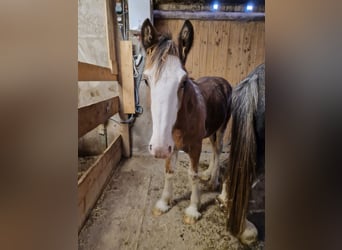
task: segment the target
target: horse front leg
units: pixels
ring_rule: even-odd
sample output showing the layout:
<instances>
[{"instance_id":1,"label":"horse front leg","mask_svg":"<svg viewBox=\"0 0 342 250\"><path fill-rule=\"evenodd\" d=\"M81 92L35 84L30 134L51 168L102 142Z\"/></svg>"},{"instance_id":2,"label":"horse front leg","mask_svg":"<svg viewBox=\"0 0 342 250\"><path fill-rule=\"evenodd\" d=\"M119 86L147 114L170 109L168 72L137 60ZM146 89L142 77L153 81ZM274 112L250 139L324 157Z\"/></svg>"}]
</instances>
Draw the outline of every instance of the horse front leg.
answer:
<instances>
[{"instance_id":1,"label":"horse front leg","mask_svg":"<svg viewBox=\"0 0 342 250\"><path fill-rule=\"evenodd\" d=\"M199 179L198 172L198 166L201 150L202 145L200 142L199 144L192 147L189 153L191 164L191 165L188 170L189 179L191 187L191 191L190 204L185 210L185 214L183 219L184 223L189 224L193 224L202 216L199 212L200 202Z\"/></svg>"},{"instance_id":2,"label":"horse front leg","mask_svg":"<svg viewBox=\"0 0 342 250\"><path fill-rule=\"evenodd\" d=\"M166 159L165 166L165 171L164 188L161 197L157 202L153 210L153 215L158 216L162 215L162 214L167 212L171 207L172 206L173 184L174 173L176 165L177 160L178 152L177 150L174 150L170 157Z\"/></svg>"}]
</instances>

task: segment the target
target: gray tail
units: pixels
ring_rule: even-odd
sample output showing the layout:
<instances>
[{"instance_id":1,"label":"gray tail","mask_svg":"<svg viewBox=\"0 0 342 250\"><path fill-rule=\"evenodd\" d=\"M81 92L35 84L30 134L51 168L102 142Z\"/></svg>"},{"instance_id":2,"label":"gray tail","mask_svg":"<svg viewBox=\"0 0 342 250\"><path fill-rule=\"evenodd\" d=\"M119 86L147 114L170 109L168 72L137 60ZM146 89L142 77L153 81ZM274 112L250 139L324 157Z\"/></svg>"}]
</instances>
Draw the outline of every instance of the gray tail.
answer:
<instances>
[{"instance_id":1,"label":"gray tail","mask_svg":"<svg viewBox=\"0 0 342 250\"><path fill-rule=\"evenodd\" d=\"M255 133L254 122L255 113L257 108L258 96L258 75L254 74L241 82L233 91L232 110L232 122L231 147L229 161L229 173L227 177L228 209L227 227L230 232L236 236L240 235L243 231L248 208L249 199L252 183L255 173L257 154L256 134Z\"/></svg>"}]
</instances>

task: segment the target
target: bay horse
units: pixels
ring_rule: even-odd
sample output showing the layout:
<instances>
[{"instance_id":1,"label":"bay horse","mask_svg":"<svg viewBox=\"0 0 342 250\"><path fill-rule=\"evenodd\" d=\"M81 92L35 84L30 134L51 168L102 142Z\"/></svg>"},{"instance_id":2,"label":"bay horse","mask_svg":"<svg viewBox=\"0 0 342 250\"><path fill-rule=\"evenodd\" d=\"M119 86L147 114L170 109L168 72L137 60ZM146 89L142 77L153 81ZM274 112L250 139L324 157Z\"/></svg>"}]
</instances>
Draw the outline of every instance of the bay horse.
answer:
<instances>
[{"instance_id":1,"label":"bay horse","mask_svg":"<svg viewBox=\"0 0 342 250\"><path fill-rule=\"evenodd\" d=\"M244 79L234 88L232 95L232 117L231 144L227 171L223 187L226 191L225 193L226 197L217 197L218 201L223 205L227 213L227 226L229 231L240 239L242 243L250 245L257 240L257 229L251 222L247 220L247 214L252 182L255 180L256 176L264 173L265 161L265 64L262 64L257 67Z\"/></svg>"},{"instance_id":2,"label":"bay horse","mask_svg":"<svg viewBox=\"0 0 342 250\"><path fill-rule=\"evenodd\" d=\"M183 222L187 224L194 224L201 216L200 209L200 201L199 182L200 178L208 181L210 187L215 190L218 186L219 164L219 156L221 152L223 136L230 117L232 87L226 80L220 77L203 77L195 81L190 78L185 67L187 56L192 46L194 34L193 27L189 20L185 21L179 34L177 47L170 34L160 34L147 18L142 25L141 34L141 41L146 53L146 63L144 71L144 77L150 87L152 124L153 130L149 145L149 151L155 158L165 158L165 175L163 191L153 210L153 215L158 216L166 212L172 207L172 186L178 151L182 150L188 154L190 159L190 165L188 172L191 189L190 205L185 210ZM213 152L208 169L201 174L198 170L199 159L202 147L202 140L208 136L212 146Z\"/></svg>"}]
</instances>

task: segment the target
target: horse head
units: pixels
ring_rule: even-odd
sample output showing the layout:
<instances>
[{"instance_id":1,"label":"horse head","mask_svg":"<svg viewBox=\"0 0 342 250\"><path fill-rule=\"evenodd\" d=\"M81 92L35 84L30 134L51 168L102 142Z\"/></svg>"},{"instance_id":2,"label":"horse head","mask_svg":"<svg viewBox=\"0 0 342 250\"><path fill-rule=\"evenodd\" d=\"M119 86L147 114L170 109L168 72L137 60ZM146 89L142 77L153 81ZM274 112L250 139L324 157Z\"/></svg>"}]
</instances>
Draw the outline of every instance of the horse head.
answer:
<instances>
[{"instance_id":1,"label":"horse head","mask_svg":"<svg viewBox=\"0 0 342 250\"><path fill-rule=\"evenodd\" d=\"M178 111L180 107L185 86L188 76L185 67L186 59L192 45L193 39L193 27L190 21L186 20L179 34L178 41L178 48L173 41L170 34L162 34L158 32L148 18L142 24L141 35L142 44L146 52L146 63L144 71L144 77L150 87L151 93L151 111L153 126L153 131L149 146L149 152L157 158L165 158L171 155L174 149L175 144L172 135L173 127L177 119Z\"/></svg>"}]
</instances>

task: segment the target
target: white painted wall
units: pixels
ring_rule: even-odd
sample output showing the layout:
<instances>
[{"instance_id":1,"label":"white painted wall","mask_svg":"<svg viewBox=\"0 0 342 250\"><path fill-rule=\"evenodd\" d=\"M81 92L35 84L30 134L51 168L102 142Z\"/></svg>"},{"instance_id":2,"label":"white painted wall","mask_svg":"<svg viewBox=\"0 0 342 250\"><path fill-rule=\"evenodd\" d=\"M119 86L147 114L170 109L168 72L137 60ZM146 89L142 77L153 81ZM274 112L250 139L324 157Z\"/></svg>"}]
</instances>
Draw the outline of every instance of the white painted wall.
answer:
<instances>
[{"instance_id":1,"label":"white painted wall","mask_svg":"<svg viewBox=\"0 0 342 250\"><path fill-rule=\"evenodd\" d=\"M141 26L143 22L146 18L150 18L151 20L152 6L152 0L128 0L129 20L129 26L130 30L140 30Z\"/></svg>"}]
</instances>

